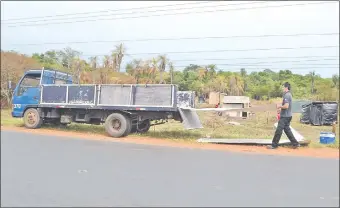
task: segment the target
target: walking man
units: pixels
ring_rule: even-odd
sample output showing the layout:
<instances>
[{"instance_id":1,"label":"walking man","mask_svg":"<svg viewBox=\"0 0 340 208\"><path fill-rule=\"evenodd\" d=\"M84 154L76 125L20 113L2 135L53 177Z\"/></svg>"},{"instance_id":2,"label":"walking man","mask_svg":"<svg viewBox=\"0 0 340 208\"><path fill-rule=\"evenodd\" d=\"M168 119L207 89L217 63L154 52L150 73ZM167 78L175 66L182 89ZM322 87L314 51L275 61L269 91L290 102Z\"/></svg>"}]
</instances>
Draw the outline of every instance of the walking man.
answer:
<instances>
[{"instance_id":1,"label":"walking man","mask_svg":"<svg viewBox=\"0 0 340 208\"><path fill-rule=\"evenodd\" d=\"M280 117L276 131L272 141L272 145L268 146L268 149L275 149L278 147L279 141L282 135L283 131L284 131L288 138L291 142L293 146L293 148L298 148L300 145L296 139L295 138L290 128L290 123L292 119L292 96L290 92L290 85L287 81L283 86L283 100L281 105L277 106L278 113L279 111L280 113Z\"/></svg>"}]
</instances>

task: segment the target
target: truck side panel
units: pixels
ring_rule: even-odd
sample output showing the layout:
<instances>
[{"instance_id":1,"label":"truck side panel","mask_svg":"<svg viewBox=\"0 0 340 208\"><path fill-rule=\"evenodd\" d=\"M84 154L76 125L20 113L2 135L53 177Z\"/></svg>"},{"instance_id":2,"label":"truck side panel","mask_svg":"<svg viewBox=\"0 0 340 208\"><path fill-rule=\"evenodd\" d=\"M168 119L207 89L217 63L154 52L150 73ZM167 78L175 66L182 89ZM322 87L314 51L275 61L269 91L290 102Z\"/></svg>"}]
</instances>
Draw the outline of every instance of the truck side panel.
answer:
<instances>
[{"instance_id":1,"label":"truck side panel","mask_svg":"<svg viewBox=\"0 0 340 208\"><path fill-rule=\"evenodd\" d=\"M67 86L57 86L53 85L51 86L45 86L42 88L41 103L58 104L66 104L67 100Z\"/></svg>"},{"instance_id":2,"label":"truck side panel","mask_svg":"<svg viewBox=\"0 0 340 208\"><path fill-rule=\"evenodd\" d=\"M172 90L172 86L167 85L161 86L163 85L156 85L158 86L149 87L145 87L141 86L135 88L134 99L134 105L143 106L149 106L147 105L154 106L173 106L172 102L173 102L172 98L173 94Z\"/></svg>"},{"instance_id":3,"label":"truck side panel","mask_svg":"<svg viewBox=\"0 0 340 208\"><path fill-rule=\"evenodd\" d=\"M146 106L169 107L176 107L175 103L172 98L176 95L173 90L175 87L172 85L100 85L100 94L98 102L98 105L107 105L113 106L111 105L132 106Z\"/></svg>"},{"instance_id":4,"label":"truck side panel","mask_svg":"<svg viewBox=\"0 0 340 208\"><path fill-rule=\"evenodd\" d=\"M92 107L99 107L103 108L107 107L118 107L116 106L142 108L157 107L160 111L164 108L176 108L176 89L175 85L103 85L42 85L41 105L50 104L61 104L69 106L72 105L88 105Z\"/></svg>"},{"instance_id":5,"label":"truck side panel","mask_svg":"<svg viewBox=\"0 0 340 208\"><path fill-rule=\"evenodd\" d=\"M69 104L73 104L90 105L94 105L96 101L96 96L95 98L96 92L96 86L90 85L82 85L78 86L69 86L68 89L68 98L67 96L68 102Z\"/></svg>"},{"instance_id":6,"label":"truck side panel","mask_svg":"<svg viewBox=\"0 0 340 208\"><path fill-rule=\"evenodd\" d=\"M101 85L100 87L100 91L98 103L99 105L114 106L114 105L119 106L126 106L131 105L133 104L132 97L133 90L132 86L123 86L105 85Z\"/></svg>"}]
</instances>

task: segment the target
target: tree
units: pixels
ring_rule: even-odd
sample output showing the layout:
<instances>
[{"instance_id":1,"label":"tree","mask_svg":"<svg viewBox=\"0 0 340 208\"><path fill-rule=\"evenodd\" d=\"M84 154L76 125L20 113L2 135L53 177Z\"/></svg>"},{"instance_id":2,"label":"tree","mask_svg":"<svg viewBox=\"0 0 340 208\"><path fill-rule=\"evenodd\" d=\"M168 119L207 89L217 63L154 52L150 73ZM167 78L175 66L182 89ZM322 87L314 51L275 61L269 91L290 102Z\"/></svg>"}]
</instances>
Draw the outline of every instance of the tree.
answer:
<instances>
[{"instance_id":1,"label":"tree","mask_svg":"<svg viewBox=\"0 0 340 208\"><path fill-rule=\"evenodd\" d=\"M203 81L204 79L207 75L208 69L205 67L198 67L200 68L196 69L198 73L198 76L200 81Z\"/></svg>"},{"instance_id":2,"label":"tree","mask_svg":"<svg viewBox=\"0 0 340 208\"><path fill-rule=\"evenodd\" d=\"M117 54L114 50L111 54L111 63L112 71L115 71L113 72L117 71Z\"/></svg>"},{"instance_id":3,"label":"tree","mask_svg":"<svg viewBox=\"0 0 340 208\"><path fill-rule=\"evenodd\" d=\"M169 62L168 65L169 65L170 77L170 83L173 84L173 79L174 67L172 62Z\"/></svg>"},{"instance_id":4,"label":"tree","mask_svg":"<svg viewBox=\"0 0 340 208\"><path fill-rule=\"evenodd\" d=\"M182 71L175 71L173 63L169 61L166 55L160 55L150 59L135 59L129 62L125 65L126 73L119 72L125 52L124 44L118 44L110 55L104 56L101 64L98 63L99 57L91 57L85 61L80 56L81 53L70 48L66 48L60 51L54 50L49 50L43 53L34 53L31 58L23 55L17 52L5 51L1 51L1 102L9 104L11 97L8 87L8 81L12 81L13 84L17 83L26 69L35 69L43 67L57 69L71 72L74 76L75 82L88 83L97 82L102 84L106 83L125 84L137 83L141 84L154 83L170 83L178 85L179 90L192 90L196 91L198 95L208 96L211 91L216 91L228 93L230 95L245 95L257 99L268 99L282 96L282 83L287 81L291 83L292 91L295 99L306 99L332 101L339 99L339 74L335 75L331 78L322 78L313 71L306 75L295 74L288 70L280 70L278 73L270 69L264 69L263 71L247 73L246 69L242 68L239 72L232 72L227 69L217 69L216 64L211 64L203 66L193 63L189 65ZM165 71L168 66L169 71Z\"/></svg>"},{"instance_id":5,"label":"tree","mask_svg":"<svg viewBox=\"0 0 340 208\"><path fill-rule=\"evenodd\" d=\"M214 64L209 64L207 67L209 75L209 78L214 78L216 75L217 66Z\"/></svg>"},{"instance_id":6,"label":"tree","mask_svg":"<svg viewBox=\"0 0 340 208\"><path fill-rule=\"evenodd\" d=\"M232 76L229 79L229 94L231 95L238 96L243 95L244 91L243 90L244 87L242 79L237 75L236 74Z\"/></svg>"},{"instance_id":7,"label":"tree","mask_svg":"<svg viewBox=\"0 0 340 208\"><path fill-rule=\"evenodd\" d=\"M160 80L160 82L158 83L162 84L164 83L163 76L164 71L165 73L166 65L167 65L169 60L167 59L166 55L160 55L158 56L159 64Z\"/></svg>"},{"instance_id":8,"label":"tree","mask_svg":"<svg viewBox=\"0 0 340 208\"><path fill-rule=\"evenodd\" d=\"M338 74L334 74L332 77L332 83L333 87L340 89L339 88L339 75Z\"/></svg>"},{"instance_id":9,"label":"tree","mask_svg":"<svg viewBox=\"0 0 340 208\"><path fill-rule=\"evenodd\" d=\"M74 59L75 59L81 55L81 52L71 49L73 48L67 47L62 50L57 52L58 56L60 57L62 66L65 67L70 70Z\"/></svg>"},{"instance_id":10,"label":"tree","mask_svg":"<svg viewBox=\"0 0 340 208\"><path fill-rule=\"evenodd\" d=\"M243 91L246 92L247 90L247 84L246 80L247 76L247 72L246 69L242 68L240 69L240 73L244 83L244 86Z\"/></svg>"},{"instance_id":11,"label":"tree","mask_svg":"<svg viewBox=\"0 0 340 208\"><path fill-rule=\"evenodd\" d=\"M91 57L89 58L91 65L91 67L94 71L97 67L97 56L93 56L95 57Z\"/></svg>"},{"instance_id":12,"label":"tree","mask_svg":"<svg viewBox=\"0 0 340 208\"><path fill-rule=\"evenodd\" d=\"M78 57L77 57L72 60L72 66L71 64L73 73L75 79L74 79L76 83L80 84L81 80L80 77L81 79L81 74L85 67L86 62L83 60L82 60Z\"/></svg>"},{"instance_id":13,"label":"tree","mask_svg":"<svg viewBox=\"0 0 340 208\"><path fill-rule=\"evenodd\" d=\"M315 71L313 71L309 73L309 76L311 80L311 94L314 94L315 92L314 88L315 86L314 87L315 77Z\"/></svg>"},{"instance_id":14,"label":"tree","mask_svg":"<svg viewBox=\"0 0 340 208\"><path fill-rule=\"evenodd\" d=\"M105 55L103 61L103 68L109 68L110 67L110 63L111 59L110 57L111 56Z\"/></svg>"},{"instance_id":15,"label":"tree","mask_svg":"<svg viewBox=\"0 0 340 208\"><path fill-rule=\"evenodd\" d=\"M156 74L158 70L158 61L160 61L156 58L152 58L151 62L151 66L150 70L151 80L153 84L156 80Z\"/></svg>"},{"instance_id":16,"label":"tree","mask_svg":"<svg viewBox=\"0 0 340 208\"><path fill-rule=\"evenodd\" d=\"M120 44L115 46L115 50L111 52L113 53L111 54L112 58L112 62L113 66L112 65L114 71L120 72L120 69L123 58L125 54L126 49L125 48L123 44L123 43Z\"/></svg>"},{"instance_id":17,"label":"tree","mask_svg":"<svg viewBox=\"0 0 340 208\"><path fill-rule=\"evenodd\" d=\"M15 52L8 52L2 51L1 54L1 90L1 107L8 106L10 106L12 98L12 93L15 86L19 81L19 80L23 75L26 70L31 69L38 69L42 67L38 60L35 59ZM11 82L11 90L9 87L9 82Z\"/></svg>"},{"instance_id":18,"label":"tree","mask_svg":"<svg viewBox=\"0 0 340 208\"><path fill-rule=\"evenodd\" d=\"M199 67L200 69L200 66L195 64L190 64L190 65L184 68L183 72L188 73L186 72L192 71L196 71Z\"/></svg>"}]
</instances>

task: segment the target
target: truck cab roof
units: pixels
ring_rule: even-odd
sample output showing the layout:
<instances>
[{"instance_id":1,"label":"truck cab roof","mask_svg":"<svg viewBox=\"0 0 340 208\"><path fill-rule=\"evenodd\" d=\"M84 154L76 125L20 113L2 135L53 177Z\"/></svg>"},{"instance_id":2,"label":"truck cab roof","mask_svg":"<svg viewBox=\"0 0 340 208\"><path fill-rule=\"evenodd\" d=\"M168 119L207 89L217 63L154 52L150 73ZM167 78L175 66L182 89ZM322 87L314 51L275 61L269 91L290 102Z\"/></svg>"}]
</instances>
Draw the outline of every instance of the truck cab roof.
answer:
<instances>
[{"instance_id":1,"label":"truck cab roof","mask_svg":"<svg viewBox=\"0 0 340 208\"><path fill-rule=\"evenodd\" d=\"M43 70L45 74L46 71L49 74L54 73L54 74L58 73L56 74L61 74L71 76L71 75L65 72L57 71L59 70L49 69L43 69L45 70L39 69L31 69L27 71L26 70L25 74L41 74Z\"/></svg>"},{"instance_id":2,"label":"truck cab roof","mask_svg":"<svg viewBox=\"0 0 340 208\"><path fill-rule=\"evenodd\" d=\"M39 69L31 69L25 72L25 77L26 75L41 76L42 72L43 74L43 82L41 83L47 84L51 84L55 82L53 81L51 81L56 79L59 80L65 80L68 84L72 83L72 75L67 73L52 69L43 69L45 70Z\"/></svg>"}]
</instances>

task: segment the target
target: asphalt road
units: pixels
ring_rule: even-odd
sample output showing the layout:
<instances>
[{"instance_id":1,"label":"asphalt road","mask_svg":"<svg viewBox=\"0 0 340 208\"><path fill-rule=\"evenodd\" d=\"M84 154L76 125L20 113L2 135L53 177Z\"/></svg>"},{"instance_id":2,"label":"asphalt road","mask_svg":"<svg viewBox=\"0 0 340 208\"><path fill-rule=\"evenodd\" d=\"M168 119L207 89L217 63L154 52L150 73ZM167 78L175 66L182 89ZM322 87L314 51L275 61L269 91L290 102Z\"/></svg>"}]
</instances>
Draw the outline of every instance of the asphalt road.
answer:
<instances>
[{"instance_id":1,"label":"asphalt road","mask_svg":"<svg viewBox=\"0 0 340 208\"><path fill-rule=\"evenodd\" d=\"M1 131L1 206L160 206L334 206L339 206L339 160L281 156L258 155L217 151L153 146L111 142L70 139L15 132Z\"/></svg>"}]
</instances>

